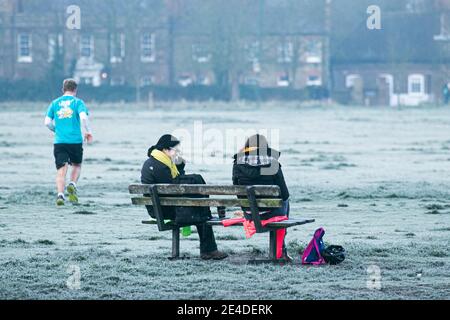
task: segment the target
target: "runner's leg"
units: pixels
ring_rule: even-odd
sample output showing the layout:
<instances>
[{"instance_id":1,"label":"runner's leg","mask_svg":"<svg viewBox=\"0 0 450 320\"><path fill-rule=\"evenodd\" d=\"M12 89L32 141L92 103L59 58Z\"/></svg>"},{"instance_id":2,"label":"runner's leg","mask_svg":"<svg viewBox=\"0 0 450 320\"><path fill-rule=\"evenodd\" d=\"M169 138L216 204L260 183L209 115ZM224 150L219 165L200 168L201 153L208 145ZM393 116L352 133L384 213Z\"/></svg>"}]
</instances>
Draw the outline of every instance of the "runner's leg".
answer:
<instances>
[{"instance_id":1,"label":"runner's leg","mask_svg":"<svg viewBox=\"0 0 450 320\"><path fill-rule=\"evenodd\" d=\"M70 182L72 182L77 183L80 177L81 171L81 164L72 164L71 178Z\"/></svg>"},{"instance_id":2,"label":"runner's leg","mask_svg":"<svg viewBox=\"0 0 450 320\"><path fill-rule=\"evenodd\" d=\"M64 194L65 186L65 182L66 176L68 169L68 164L66 164L66 165L59 169L58 168L56 179L57 190L58 194Z\"/></svg>"},{"instance_id":3,"label":"runner's leg","mask_svg":"<svg viewBox=\"0 0 450 320\"><path fill-rule=\"evenodd\" d=\"M77 193L77 187L76 185L80 176L81 170L81 164L72 164L71 179L71 180L67 188L67 191L69 195L69 201L73 204L78 204L79 201Z\"/></svg>"}]
</instances>

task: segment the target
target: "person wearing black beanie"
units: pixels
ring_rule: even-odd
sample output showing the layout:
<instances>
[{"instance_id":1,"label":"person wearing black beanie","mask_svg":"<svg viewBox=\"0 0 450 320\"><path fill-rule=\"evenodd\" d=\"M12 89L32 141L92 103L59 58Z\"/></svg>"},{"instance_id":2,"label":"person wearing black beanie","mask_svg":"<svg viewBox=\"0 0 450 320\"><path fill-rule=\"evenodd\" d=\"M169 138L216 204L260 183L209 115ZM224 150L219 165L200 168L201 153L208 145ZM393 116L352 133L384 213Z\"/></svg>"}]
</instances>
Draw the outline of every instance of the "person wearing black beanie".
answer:
<instances>
[{"instance_id":1,"label":"person wearing black beanie","mask_svg":"<svg viewBox=\"0 0 450 320\"><path fill-rule=\"evenodd\" d=\"M185 166L185 162L178 154L178 148L180 141L171 135L167 134L161 137L157 143L148 150L147 154L148 158L143 165L141 173L141 182L144 184L175 184L186 183L205 184L204 179L199 175L186 175L184 170ZM207 225L206 222L196 225L198 231L200 242L200 250L201 258L205 260L220 260L224 259L228 256L225 252L218 251L212 226ZM177 216L175 207L163 207L163 213L164 219L175 220ZM205 216L204 208L198 208L195 213L201 215ZM153 207L147 206L148 213L154 218ZM208 217L211 217L211 213L208 207L207 210Z\"/></svg>"},{"instance_id":2,"label":"person wearing black beanie","mask_svg":"<svg viewBox=\"0 0 450 320\"><path fill-rule=\"evenodd\" d=\"M156 149L160 151L173 149L174 148L180 144L179 140L173 136L169 134L165 134L167 135L163 135L158 141L157 144L151 147L148 152L148 157L150 157L152 152Z\"/></svg>"},{"instance_id":3,"label":"person wearing black beanie","mask_svg":"<svg viewBox=\"0 0 450 320\"><path fill-rule=\"evenodd\" d=\"M279 216L285 216L289 217L290 206L289 201L290 194L286 184L281 166L279 162L280 152L270 147L266 137L258 134L248 138L243 148L234 156L234 160L232 176L233 185L276 185L280 187L281 195L283 202L283 207L260 212L261 220L267 220ZM292 259L287 253L287 249L284 241L282 245L283 258L288 261L292 261ZM243 208L244 214L247 219L251 220L252 218L248 208Z\"/></svg>"}]
</instances>

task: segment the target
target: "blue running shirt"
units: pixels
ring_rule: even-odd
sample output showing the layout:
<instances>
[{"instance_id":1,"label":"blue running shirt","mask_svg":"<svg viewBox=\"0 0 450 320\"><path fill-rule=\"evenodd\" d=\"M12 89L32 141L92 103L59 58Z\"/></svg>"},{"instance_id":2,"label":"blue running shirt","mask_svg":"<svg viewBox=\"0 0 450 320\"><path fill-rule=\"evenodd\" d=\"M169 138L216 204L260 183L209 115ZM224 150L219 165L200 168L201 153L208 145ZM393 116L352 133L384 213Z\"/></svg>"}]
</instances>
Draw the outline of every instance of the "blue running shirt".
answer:
<instances>
[{"instance_id":1,"label":"blue running shirt","mask_svg":"<svg viewBox=\"0 0 450 320\"><path fill-rule=\"evenodd\" d=\"M51 103L47 111L47 117L54 120L55 124L55 144L78 144L83 143L83 139L81 131L80 118L79 114L84 112L89 116L88 110L83 101L73 96L62 96Z\"/></svg>"}]
</instances>

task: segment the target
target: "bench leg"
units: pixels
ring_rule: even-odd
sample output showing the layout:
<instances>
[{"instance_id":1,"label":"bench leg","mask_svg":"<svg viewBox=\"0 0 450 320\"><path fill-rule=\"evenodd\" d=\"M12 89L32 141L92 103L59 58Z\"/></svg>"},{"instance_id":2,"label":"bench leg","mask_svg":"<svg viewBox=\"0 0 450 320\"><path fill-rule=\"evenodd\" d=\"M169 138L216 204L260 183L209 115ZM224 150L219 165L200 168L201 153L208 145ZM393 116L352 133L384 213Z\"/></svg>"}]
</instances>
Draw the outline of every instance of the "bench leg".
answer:
<instances>
[{"instance_id":1,"label":"bench leg","mask_svg":"<svg viewBox=\"0 0 450 320\"><path fill-rule=\"evenodd\" d=\"M176 228L172 230L172 254L171 259L178 259L180 255L180 229L178 228Z\"/></svg>"},{"instance_id":2,"label":"bench leg","mask_svg":"<svg viewBox=\"0 0 450 320\"><path fill-rule=\"evenodd\" d=\"M275 230L271 230L273 231L270 231L269 250L269 259L273 261L276 261L277 259L277 231Z\"/></svg>"},{"instance_id":3,"label":"bench leg","mask_svg":"<svg viewBox=\"0 0 450 320\"><path fill-rule=\"evenodd\" d=\"M277 232L276 230L272 230L271 232L270 230L269 249L269 255L268 259L253 259L248 262L250 264L256 265L261 264L273 263L278 264L283 264L287 262L283 259L277 259Z\"/></svg>"}]
</instances>

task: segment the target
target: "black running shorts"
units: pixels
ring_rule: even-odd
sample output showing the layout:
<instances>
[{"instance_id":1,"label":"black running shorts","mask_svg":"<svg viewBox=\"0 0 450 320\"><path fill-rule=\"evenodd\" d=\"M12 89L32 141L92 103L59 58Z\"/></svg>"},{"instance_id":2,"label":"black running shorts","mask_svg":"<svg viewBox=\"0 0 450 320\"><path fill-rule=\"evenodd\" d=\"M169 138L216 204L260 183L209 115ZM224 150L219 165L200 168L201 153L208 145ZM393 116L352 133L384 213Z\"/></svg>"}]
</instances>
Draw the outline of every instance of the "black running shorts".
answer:
<instances>
[{"instance_id":1,"label":"black running shorts","mask_svg":"<svg viewBox=\"0 0 450 320\"><path fill-rule=\"evenodd\" d=\"M55 162L57 170L61 169L63 167L67 164L71 165L74 164L82 164L83 156L83 144L54 144L54 152Z\"/></svg>"}]
</instances>

